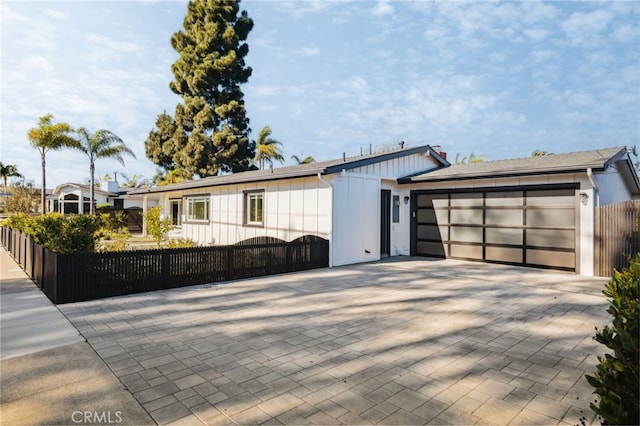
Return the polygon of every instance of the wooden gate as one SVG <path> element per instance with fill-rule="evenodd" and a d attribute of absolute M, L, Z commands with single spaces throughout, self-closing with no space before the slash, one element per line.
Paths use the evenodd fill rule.
<path fill-rule="evenodd" d="M 627 201 L 596 208 L 595 233 L 595 275 L 608 277 L 613 274 L 613 268 L 619 270 L 629 265 L 628 259 L 640 251 L 640 201 Z"/>

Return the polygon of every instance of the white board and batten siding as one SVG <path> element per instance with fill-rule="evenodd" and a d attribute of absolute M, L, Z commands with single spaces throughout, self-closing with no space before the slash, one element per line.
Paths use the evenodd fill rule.
<path fill-rule="evenodd" d="M 396 179 L 410 174 L 427 171 L 437 167 L 439 163 L 425 152 L 392 159 L 375 163 L 360 167 L 355 168 L 349 171 L 351 173 L 371 176 L 375 176 L 386 179 Z"/>
<path fill-rule="evenodd" d="M 189 196 L 206 195 L 210 197 L 210 212 L 209 221 L 200 223 L 187 221 L 183 213 L 183 221 L 180 231 L 180 235 L 206 245 L 228 245 L 252 238 L 265 236 L 278 238 L 285 241 L 290 241 L 305 235 L 316 235 L 329 240 L 331 225 L 331 192 L 329 187 L 314 176 L 310 177 L 242 184 L 238 184 L 192 190 L 179 194 L 184 197 L 186 209 L 186 200 Z M 263 226 L 245 225 L 245 191 L 257 191 L 263 190 Z"/>
<path fill-rule="evenodd" d="M 336 266 L 378 260 L 380 259 L 381 189 L 391 189 L 392 195 L 397 195 L 402 199 L 410 193 L 396 183 L 396 178 L 419 172 L 424 172 L 438 167 L 438 161 L 426 153 L 414 154 L 375 163 L 334 174 L 328 177 L 333 186 L 333 205 L 332 266 Z M 409 254 L 410 229 L 409 224 L 409 206 L 401 204 L 401 222 L 391 225 L 391 255 Z"/>

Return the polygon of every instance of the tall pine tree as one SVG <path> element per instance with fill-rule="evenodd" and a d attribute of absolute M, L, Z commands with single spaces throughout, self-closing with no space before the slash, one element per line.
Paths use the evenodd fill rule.
<path fill-rule="evenodd" d="M 250 129 L 240 85 L 247 82 L 253 70 L 244 63 L 249 50 L 246 40 L 253 26 L 253 22 L 244 11 L 240 12 L 239 7 L 240 0 L 201 0 L 189 2 L 186 16 L 183 23 L 184 30 L 173 34 L 170 45 L 181 55 L 171 68 L 175 78 L 170 84 L 170 89 L 182 97 L 183 103 L 177 105 L 173 118 L 165 112 L 157 117 L 155 129 L 151 131 L 145 143 L 146 155 L 151 161 L 167 170 L 181 169 L 189 175 L 209 176 L 217 175 L 219 171 L 228 172 L 247 170 L 255 154 L 255 147 L 249 138 Z"/>

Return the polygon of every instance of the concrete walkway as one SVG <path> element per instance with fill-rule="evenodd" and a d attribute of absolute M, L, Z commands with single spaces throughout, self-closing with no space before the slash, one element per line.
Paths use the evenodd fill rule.
<path fill-rule="evenodd" d="M 578 424 L 583 416 L 587 424 L 598 423 L 588 406 L 595 397 L 583 374 L 595 372 L 596 358 L 605 348 L 593 341 L 594 327 L 608 323 L 606 300 L 600 293 L 605 280 L 531 269 L 447 260 L 437 261 L 410 259 L 403 262 L 386 262 L 318 270 L 226 283 L 155 292 L 59 306 L 62 310 L 156 422 L 184 424 Z"/>
<path fill-rule="evenodd" d="M 85 423 L 85 415 L 92 420 L 103 419 L 106 424 L 107 417 L 121 424 L 147 424 L 152 422 L 151 418 L 67 319 L 33 283 L 5 250 L 0 247 L 0 376 L 2 387 L 0 395 L 0 425 L 62 424 Z"/>

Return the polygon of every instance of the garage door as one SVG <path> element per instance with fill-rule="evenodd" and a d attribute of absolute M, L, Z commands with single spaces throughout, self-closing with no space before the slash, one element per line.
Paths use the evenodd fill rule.
<path fill-rule="evenodd" d="M 412 252 L 416 255 L 477 260 L 576 271 L 577 229 L 577 187 L 545 187 L 525 188 L 521 187 L 464 191 L 415 191 L 412 196 L 413 209 Z"/>

